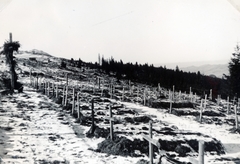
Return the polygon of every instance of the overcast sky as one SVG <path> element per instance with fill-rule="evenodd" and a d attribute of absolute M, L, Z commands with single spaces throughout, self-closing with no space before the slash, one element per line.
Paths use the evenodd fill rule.
<path fill-rule="evenodd" d="M 80 58 L 85 61 L 90 61 L 94 62 L 98 60 L 98 54 L 102 55 L 106 58 L 112 57 L 117 60 L 121 59 L 125 62 L 151 63 L 168 63 L 202 61 L 223 60 L 229 60 L 237 42 L 240 42 L 240 13 L 226 0 L 67 0 L 0 0 L 0 46 L 9 38 L 9 32 L 13 32 L 13 40 L 21 42 L 21 50 L 39 49 L 58 57 L 72 58 L 76 59 Z"/>

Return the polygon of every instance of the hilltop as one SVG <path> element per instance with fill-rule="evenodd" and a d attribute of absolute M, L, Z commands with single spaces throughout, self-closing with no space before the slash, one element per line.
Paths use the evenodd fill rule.
<path fill-rule="evenodd" d="M 224 77 L 223 76 L 223 74 L 228 75 L 229 75 L 228 64 L 229 60 L 224 60 L 206 61 L 188 62 L 172 63 L 168 63 L 156 64 L 153 65 L 157 66 L 164 66 L 164 64 L 167 68 L 174 69 L 178 66 L 180 70 L 187 72 L 193 72 L 197 73 L 199 71 L 201 74 L 209 76 L 211 75 L 220 78 Z"/>
<path fill-rule="evenodd" d="M 205 64 L 207 65 L 196 66 L 182 67 L 181 70 L 188 72 L 196 72 L 200 71 L 202 74 L 210 76 L 211 75 L 213 75 L 217 77 L 222 78 L 224 74 L 227 75 L 229 75 L 228 64 L 215 64 L 217 65 L 209 64 Z"/>
<path fill-rule="evenodd" d="M 207 93 L 206 105 L 201 104 L 202 95 L 197 95 L 190 89 L 181 91 L 175 88 L 169 89 L 159 85 L 155 86 L 126 79 L 118 79 L 112 71 L 107 74 L 96 65 L 82 61 L 79 67 L 70 60 L 51 56 L 41 51 L 24 51 L 15 55 L 18 64 L 17 71 L 20 82 L 24 84 L 23 93 L 18 93 L 2 95 L 0 110 L 1 119 L 0 124 L 0 156 L 3 163 L 12 163 L 16 162 L 25 163 L 93 163 L 103 164 L 108 163 L 143 164 L 148 162 L 148 143 L 142 135 L 149 135 L 149 122 L 151 120 L 153 137 L 160 146 L 160 150 L 154 145 L 154 162 L 158 163 L 161 157 L 164 162 L 176 160 L 182 163 L 194 163 L 198 158 L 198 142 L 202 139 L 205 143 L 205 163 L 238 163 L 240 159 L 240 140 L 239 131 L 236 127 L 233 103 L 222 98 L 216 99 Z M 6 74 L 5 78 L 8 78 L 8 70 L 4 62 L 0 62 L 1 74 Z M 110 140 L 110 122 L 113 122 L 114 140 Z M 114 119 L 110 121 L 110 106 Z M 96 126 L 92 127 L 92 118 L 93 118 Z M 67 100 L 63 101 L 68 92 Z M 202 109 L 201 122 L 199 117 Z M 62 61 L 67 65 L 62 67 Z M 231 108 L 227 107 L 229 102 Z"/>

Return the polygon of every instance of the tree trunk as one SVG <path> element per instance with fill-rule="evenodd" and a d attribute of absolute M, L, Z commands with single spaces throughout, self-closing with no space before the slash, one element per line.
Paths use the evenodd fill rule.
<path fill-rule="evenodd" d="M 15 85 L 16 77 L 15 73 L 16 75 L 15 70 L 15 65 L 13 59 L 13 52 L 9 52 L 8 56 L 9 60 L 9 64 L 11 77 L 11 91 L 14 91 Z"/>
<path fill-rule="evenodd" d="M 10 68 L 11 78 L 11 90 L 14 91 L 15 85 L 15 73 L 13 64 L 9 66 L 12 68 Z"/>

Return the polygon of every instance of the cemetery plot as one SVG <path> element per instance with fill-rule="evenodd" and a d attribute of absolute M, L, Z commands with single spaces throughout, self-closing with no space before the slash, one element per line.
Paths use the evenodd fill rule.
<path fill-rule="evenodd" d="M 233 100 L 222 100 L 219 95 L 216 101 L 212 101 L 211 90 L 207 96 L 200 97 L 193 93 L 191 87 L 187 92 L 176 91 L 174 86 L 170 90 L 160 87 L 153 87 L 126 80 L 119 80 L 101 73 L 93 69 L 78 70 L 79 72 L 70 67 L 66 70 L 62 71 L 50 65 L 38 71 L 49 76 L 20 75 L 20 80 L 25 83 L 24 93 L 4 96 L 1 100 L 0 116 L 4 118 L 1 122 L 0 131 L 2 135 L 0 139 L 0 148 L 4 147 L 0 153 L 1 158 L 5 162 L 54 163 L 82 162 L 89 163 L 127 163 L 148 162 L 157 163 L 161 161 L 170 162 L 192 163 L 196 162 L 215 163 L 230 161 L 237 161 L 239 157 L 240 142 L 238 121 L 239 107 L 237 99 Z M 204 141 L 204 154 L 200 153 L 203 149 L 200 141 Z M 22 70 L 26 68 L 21 66 Z M 26 62 L 23 57 L 22 61 Z"/>

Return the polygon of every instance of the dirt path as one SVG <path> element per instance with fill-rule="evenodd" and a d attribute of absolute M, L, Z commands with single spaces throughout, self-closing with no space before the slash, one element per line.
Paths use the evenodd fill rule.
<path fill-rule="evenodd" d="M 0 109 L 1 120 L 0 121 L 0 143 L 1 149 L 0 153 L 3 163 L 48 163 L 46 162 L 55 163 L 110 163 L 118 163 L 116 157 L 112 156 L 106 156 L 105 154 L 101 154 L 88 150 L 90 148 L 97 148 L 96 139 L 91 142 L 90 139 L 84 137 L 84 129 L 80 126 L 72 122 L 74 122 L 69 115 L 64 113 L 59 106 L 54 103 L 45 96 L 30 90 L 23 93 L 5 97 L 2 99 L 2 103 Z M 80 132 L 80 136 L 76 136 L 73 130 L 72 126 L 76 126 Z M 122 159 L 127 163 L 132 163 L 127 159 Z"/>

